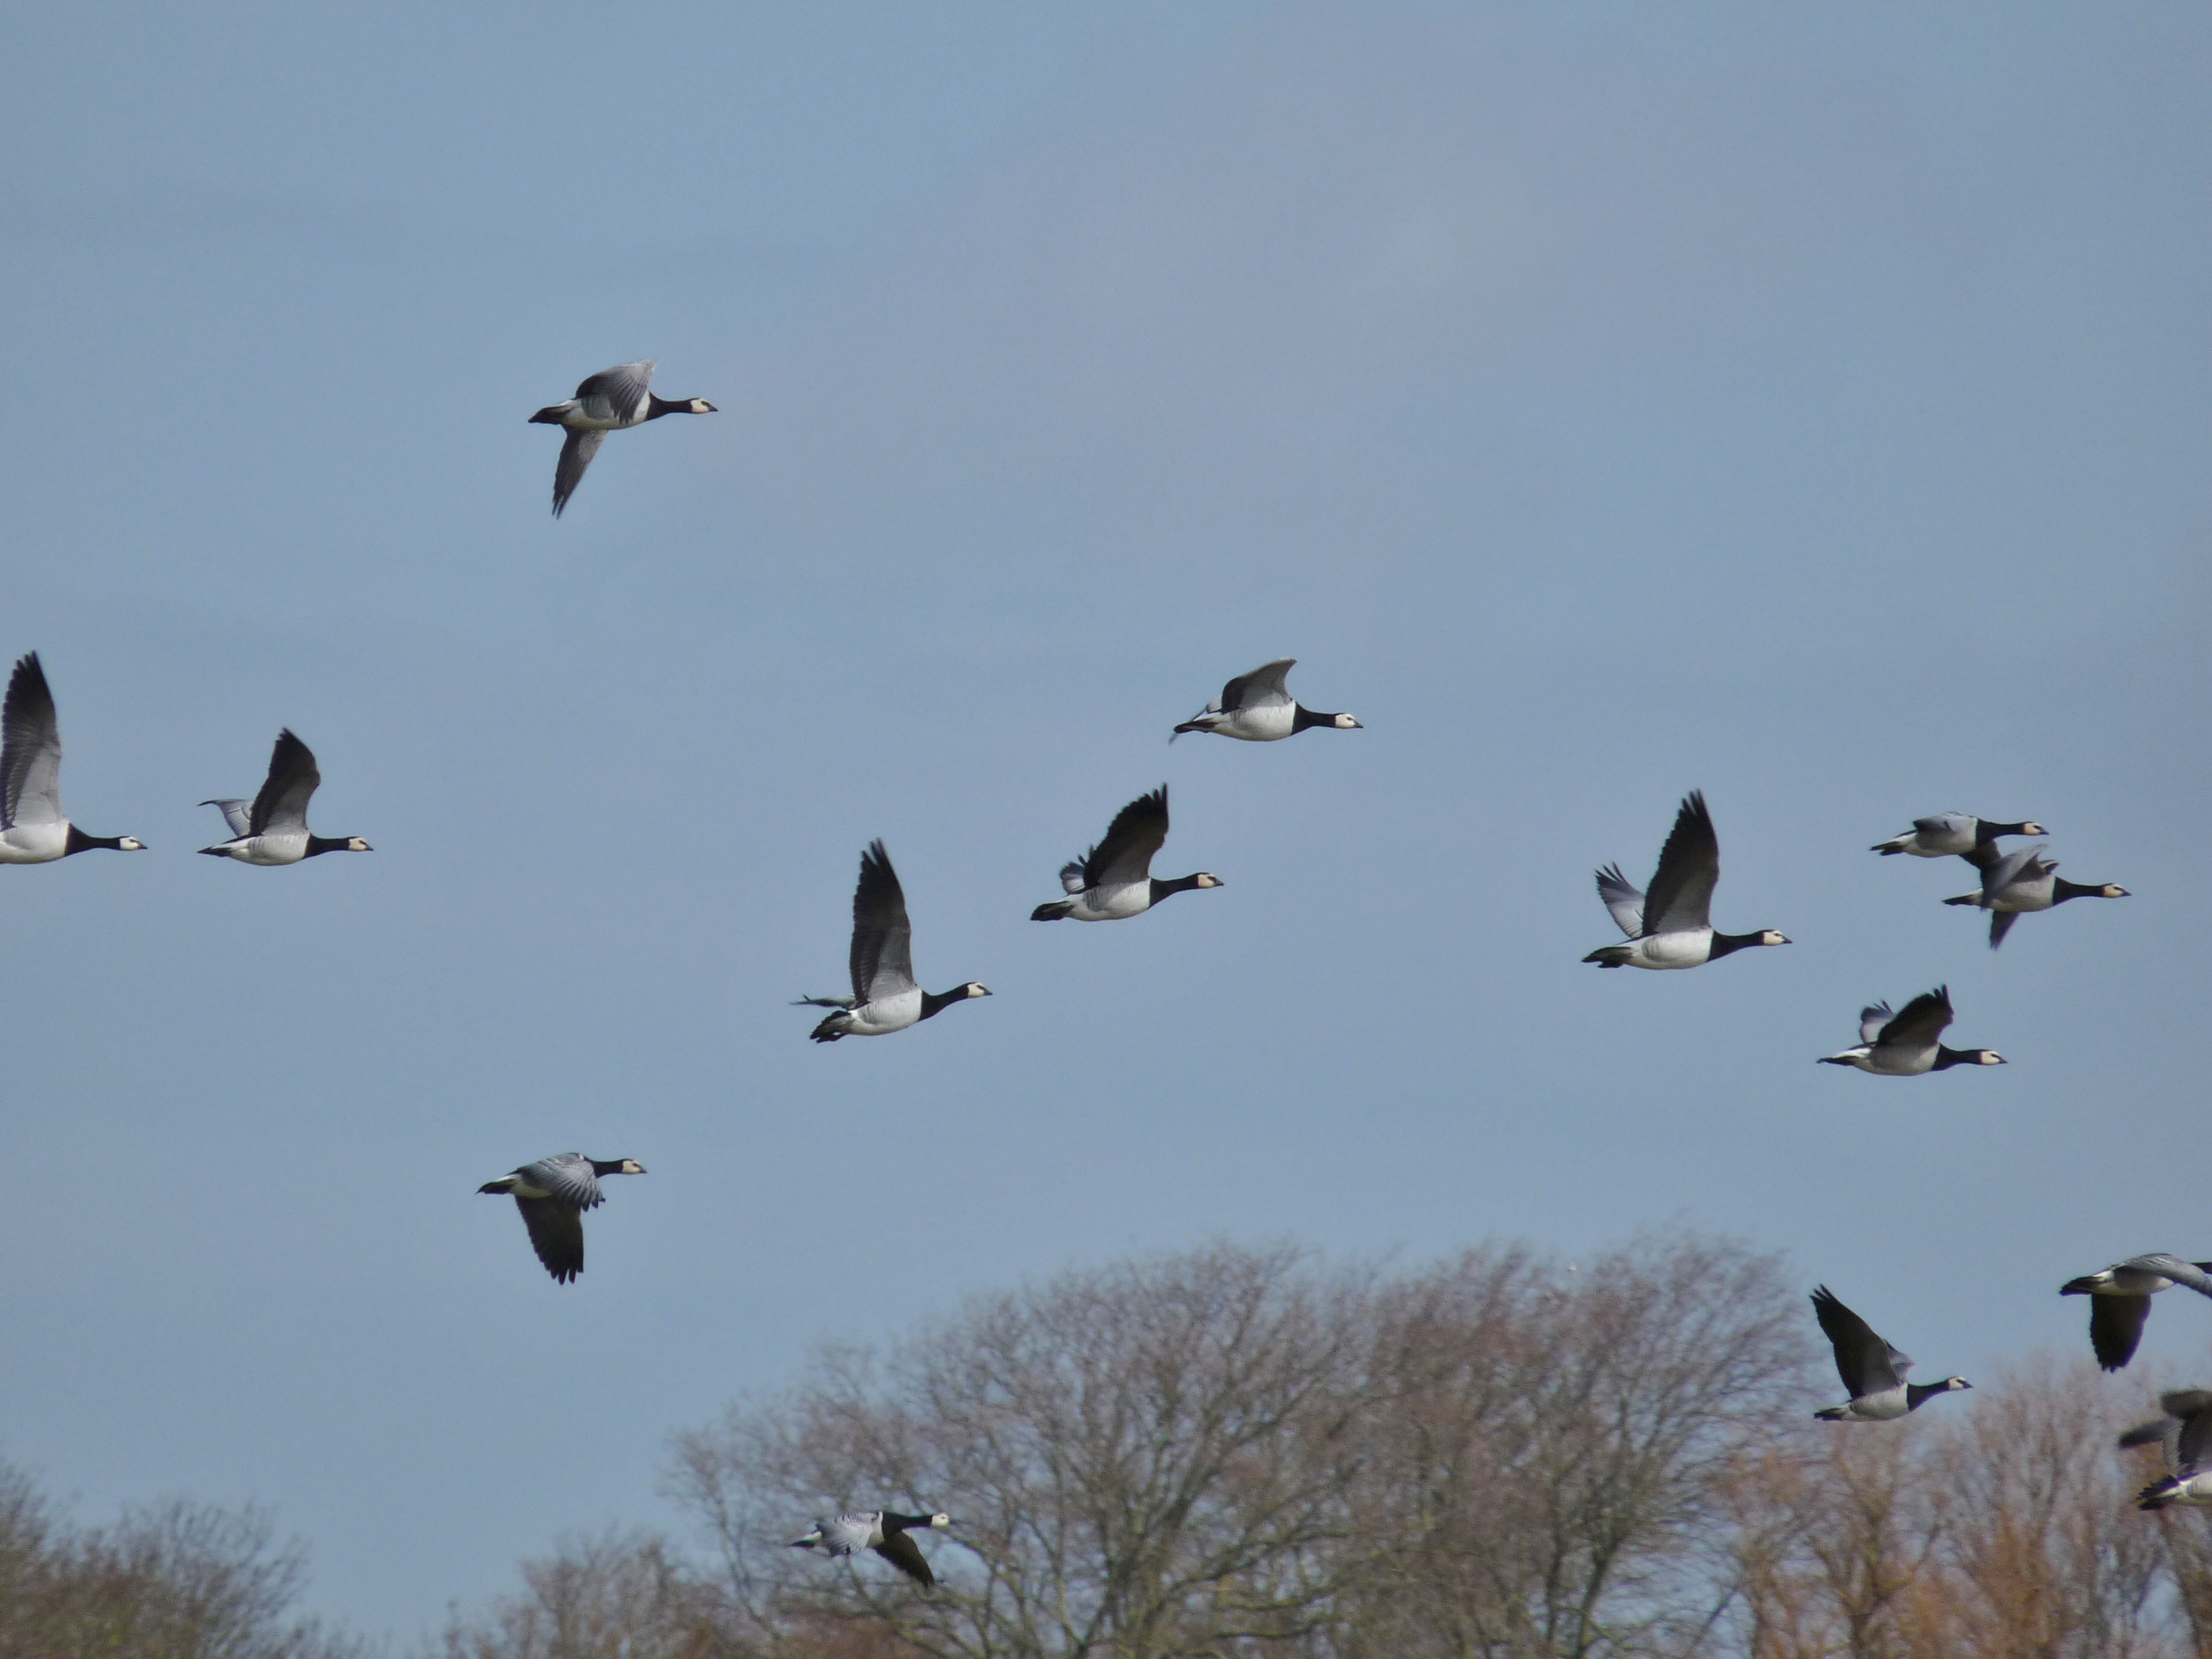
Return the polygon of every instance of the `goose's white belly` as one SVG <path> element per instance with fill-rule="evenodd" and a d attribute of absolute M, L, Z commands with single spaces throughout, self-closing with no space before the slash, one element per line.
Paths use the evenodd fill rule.
<path fill-rule="evenodd" d="M 1917 1076 L 1931 1072 L 1937 1057 L 1937 1047 L 1932 1045 L 1909 1049 L 1876 1046 L 1872 1049 L 1869 1060 L 1861 1068 L 1875 1074 L 1893 1076 Z"/>
<path fill-rule="evenodd" d="M 1074 896 L 1068 917 L 1072 919 L 1091 921 L 1129 918 L 1143 913 L 1152 905 L 1151 878 L 1114 888 L 1091 888 Z"/>
<path fill-rule="evenodd" d="M 1851 1420 L 1871 1421 L 1890 1421 L 1905 1417 L 1911 1409 L 1905 1386 L 1900 1386 L 1852 1401 L 1849 1403 Z"/>
<path fill-rule="evenodd" d="M 307 855 L 308 836 L 305 831 L 295 833 L 264 834 L 258 836 L 242 838 L 222 845 L 223 854 L 241 862 L 264 866 L 279 866 L 298 863 Z"/>
<path fill-rule="evenodd" d="M 1984 908 L 1999 912 L 2024 913 L 2040 911 L 2051 908 L 2054 900 L 2056 878 L 2054 874 L 2032 883 L 2017 883 L 2008 885 L 1984 901 Z"/>
<path fill-rule="evenodd" d="M 64 821 L 48 823 L 27 824 L 18 823 L 0 831 L 0 863 L 33 864 L 51 861 L 62 858 L 67 852 L 69 824 Z"/>
<path fill-rule="evenodd" d="M 923 992 L 918 988 L 883 1000 L 869 1002 L 848 1012 L 844 1034 L 863 1036 L 889 1034 L 918 1024 L 921 1015 Z"/>
<path fill-rule="evenodd" d="M 1711 957 L 1712 933 L 1710 927 L 1644 936 L 1630 942 L 1631 965 L 1654 969 L 1688 969 L 1705 964 Z"/>
<path fill-rule="evenodd" d="M 1223 716 L 1212 728 L 1219 734 L 1249 741 L 1273 741 L 1286 738 L 1292 733 L 1295 720 L 1295 705 L 1285 703 L 1243 709 Z"/>

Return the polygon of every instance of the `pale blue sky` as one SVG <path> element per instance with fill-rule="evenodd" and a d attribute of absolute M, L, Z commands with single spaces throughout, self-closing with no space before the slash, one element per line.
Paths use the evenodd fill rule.
<path fill-rule="evenodd" d="M 0 653 L 42 652 L 61 708 L 72 813 L 155 850 L 0 872 L 10 943 L 0 1446 L 93 1512 L 161 1492 L 267 1503 L 315 1546 L 314 1607 L 407 1638 L 568 1529 L 670 1519 L 655 1491 L 666 1434 L 786 1378 L 817 1340 L 876 1338 L 1018 1275 L 1223 1235 L 1423 1255 L 1504 1235 L 1572 1252 L 1678 1218 L 1784 1250 L 1940 1373 L 2083 1337 L 2058 1281 L 2141 1249 L 2212 1254 L 2189 1158 L 2203 1116 L 2208 374 L 2211 21 L 2198 6 L 1909 5 L 1824 12 L 1752 5 L 484 8 L 27 9 L 0 48 L 0 314 L 20 411 L 1 457 Z M 1615 857 L 1640 881 L 1689 787 L 1709 793 L 1725 857 L 1716 919 L 1797 940 L 1689 975 L 1601 974 L 1577 959 L 1612 934 L 1589 872 Z M 922 979 L 996 991 L 902 1037 L 816 1049 L 790 997 L 840 985 L 855 860 L 880 835 L 906 880 Z M 1962 865 L 1874 858 L 1868 844 L 1945 807 L 2045 822 L 2067 874 L 2137 895 L 2027 918 L 1993 957 Z M 1162 867 L 1228 882 L 1125 926 L 1038 927 L 1025 917 L 1121 803 L 1165 778 L 1176 815 Z M 218 829 L 206 795 L 250 793 L 283 723 L 321 757 L 316 825 L 379 850 L 272 872 L 191 857 Z M 602 365 L 642 356 L 722 413 L 612 438 L 561 522 L 546 512 L 556 438 L 525 418 Z M 589 1273 L 556 1288 L 482 1180 L 565 1147 L 646 1163 L 592 1221 Z M 1898 1084 L 1810 1063 L 1850 1041 L 1859 1005 L 1942 983 L 2006 1068 Z M 1262 748 L 1165 736 L 1231 674 L 1286 653 L 1306 700 L 1368 724 Z M 2176 1366 L 2204 1361 L 2206 1310 L 2163 1306 L 2146 1348 Z"/>

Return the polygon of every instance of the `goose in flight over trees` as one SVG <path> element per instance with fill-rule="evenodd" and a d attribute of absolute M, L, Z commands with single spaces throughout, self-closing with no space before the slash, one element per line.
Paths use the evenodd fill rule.
<path fill-rule="evenodd" d="M 359 836 L 323 837 L 310 833 L 305 818 L 309 801 L 321 781 L 313 754 L 288 727 L 281 731 L 273 748 L 266 780 L 252 801 L 219 798 L 200 803 L 221 809 L 234 838 L 198 851 L 253 865 L 272 866 L 291 865 L 316 855 L 336 851 L 368 852 L 374 849 Z"/>
<path fill-rule="evenodd" d="M 953 1525 L 948 1514 L 910 1515 L 889 1511 L 844 1512 L 827 1520 L 817 1520 L 808 1533 L 793 1542 L 792 1547 L 818 1550 L 833 1558 L 847 1557 L 861 1548 L 870 1549 L 927 1589 L 935 1585 L 936 1577 L 909 1531 L 917 1528 L 947 1530 Z"/>
<path fill-rule="evenodd" d="M 617 1175 L 643 1175 L 645 1168 L 633 1159 L 596 1160 L 572 1152 L 540 1158 L 480 1187 L 478 1193 L 514 1195 L 538 1259 L 556 1282 L 571 1283 L 584 1269 L 583 1212 L 604 1202 L 599 1178 Z"/>
<path fill-rule="evenodd" d="M 1915 1362 L 1875 1334 L 1867 1323 L 1822 1285 L 1811 1295 L 1820 1325 L 1832 1344 L 1840 1378 L 1850 1397 L 1847 1403 L 1815 1412 L 1817 1419 L 1833 1421 L 1886 1421 L 1902 1418 L 1934 1395 L 1972 1388 L 1964 1378 L 1954 1376 L 1933 1385 L 1908 1384 L 1904 1378 Z"/>
<path fill-rule="evenodd" d="M 1735 936 L 1717 933 L 1711 925 L 1709 909 L 1720 869 L 1717 836 L 1701 791 L 1693 791 L 1683 800 L 1647 893 L 1632 888 L 1616 862 L 1595 872 L 1599 894 L 1629 943 L 1600 947 L 1582 959 L 1607 968 L 1631 966 L 1650 969 L 1692 969 L 1745 947 L 1782 945 L 1791 941 L 1771 928 Z"/>
<path fill-rule="evenodd" d="M 2043 859 L 2044 842 L 1982 861 L 1982 885 L 1978 891 L 1946 899 L 1946 905 L 1972 905 L 1991 911 L 1989 945 L 1993 951 L 2000 946 L 2019 915 L 2047 909 L 2079 897 L 2118 898 L 2130 896 L 2126 889 L 2113 884 L 2081 884 L 2055 876 L 2059 861 Z"/>
<path fill-rule="evenodd" d="M 1956 1050 L 1941 1044 L 1939 1034 L 1953 1022 L 1954 1012 L 1946 986 L 1912 998 L 1902 1011 L 1893 1013 L 1887 1001 L 1863 1009 L 1860 1042 L 1853 1048 L 1820 1059 L 1820 1062 L 1849 1066 L 1876 1075 L 1916 1076 L 1959 1065 L 1994 1066 L 2006 1064 L 2002 1056 L 1989 1049 Z"/>
<path fill-rule="evenodd" d="M 1170 738 L 1191 732 L 1208 732 L 1252 742 L 1276 741 L 1315 726 L 1346 730 L 1359 729 L 1362 724 L 1349 714 L 1313 711 L 1296 703 L 1286 689 L 1287 674 L 1297 659 L 1286 658 L 1274 660 L 1227 682 L 1218 699 L 1210 702 L 1204 710 L 1174 728 Z"/>
<path fill-rule="evenodd" d="M 1978 849 L 1989 848 L 1996 837 L 2010 836 L 2039 836 L 2048 833 L 2041 824 L 2030 821 L 2010 823 L 1997 823 L 1953 811 L 1915 820 L 1912 830 L 1869 848 L 1887 856 L 1905 854 L 1928 859 L 1954 855 L 1971 859 Z"/>
<path fill-rule="evenodd" d="M 0 711 L 0 780 L 4 780 L 4 798 L 0 798 L 0 863 L 28 864 L 49 862 L 88 849 L 144 850 L 143 843 L 131 836 L 95 837 L 86 835 L 64 815 L 59 800 L 58 774 L 62 754 L 56 708 L 37 653 L 33 651 L 15 663 Z"/>
<path fill-rule="evenodd" d="M 715 406 L 702 398 L 665 400 L 648 389 L 658 360 L 640 360 L 602 370 L 580 382 L 573 398 L 539 410 L 529 422 L 562 426 L 567 434 L 556 467 L 552 513 L 559 517 L 609 431 L 630 428 L 669 414 L 703 414 L 718 412 Z"/>
<path fill-rule="evenodd" d="M 1040 905 L 1032 912 L 1032 921 L 1069 919 L 1094 921 L 1134 917 L 1174 893 L 1224 885 L 1218 877 L 1201 872 L 1169 881 L 1150 876 L 1150 865 L 1167 836 L 1170 823 L 1167 785 L 1162 787 L 1127 804 L 1115 815 L 1104 837 L 1080 860 L 1066 864 L 1059 873 L 1067 898 Z"/>
<path fill-rule="evenodd" d="M 843 1036 L 882 1035 L 906 1029 L 958 1001 L 992 994 L 982 984 L 971 981 L 945 993 L 923 993 L 915 977 L 911 960 L 911 927 L 902 887 L 880 839 L 864 850 L 854 899 L 849 967 L 854 994 L 849 1000 L 806 996 L 793 1006 L 814 1006 L 836 1011 L 823 1018 L 810 1035 L 816 1042 L 830 1043 Z"/>
<path fill-rule="evenodd" d="M 2160 1443 L 2167 1475 L 2142 1490 L 2137 1507 L 2151 1511 L 2178 1504 L 2191 1505 L 2212 1504 L 2212 1391 L 2193 1389 L 2163 1392 L 2158 1398 L 2164 1415 L 2125 1431 L 2118 1442 L 2123 1449 Z"/>
<path fill-rule="evenodd" d="M 2096 1358 L 2103 1369 L 2112 1372 L 2125 1366 L 2136 1352 L 2154 1295 L 2178 1283 L 2212 1298 L 2212 1261 L 2191 1262 L 2166 1253 L 2153 1253 L 2122 1261 L 2098 1272 L 2071 1279 L 2061 1287 L 2061 1295 L 2086 1295 L 2091 1298 L 2089 1335 Z"/>

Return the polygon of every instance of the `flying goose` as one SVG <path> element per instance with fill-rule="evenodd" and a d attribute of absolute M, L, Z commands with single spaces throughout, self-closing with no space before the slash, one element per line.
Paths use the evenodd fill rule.
<path fill-rule="evenodd" d="M 793 1542 L 792 1547 L 818 1550 L 833 1558 L 849 1556 L 862 1547 L 870 1549 L 927 1589 L 934 1587 L 936 1577 L 915 1540 L 908 1535 L 908 1529 L 924 1528 L 946 1531 L 953 1525 L 948 1514 L 908 1515 L 889 1511 L 844 1512 L 827 1520 L 817 1520 L 807 1534 Z"/>
<path fill-rule="evenodd" d="M 558 518 L 609 431 L 629 428 L 672 413 L 702 414 L 718 412 L 714 405 L 701 398 L 665 401 L 648 390 L 658 360 L 640 360 L 602 370 L 580 382 L 573 398 L 544 408 L 530 417 L 530 422 L 562 426 L 567 434 L 556 467 L 552 512 Z"/>
<path fill-rule="evenodd" d="M 0 779 L 4 779 L 4 799 L 0 799 L 0 863 L 32 864 L 52 861 L 88 849 L 144 850 L 143 843 L 131 836 L 95 837 L 85 835 L 62 812 L 58 792 L 58 772 L 62 754 L 56 708 L 36 651 L 19 659 L 10 677 L 0 716 Z"/>
<path fill-rule="evenodd" d="M 1903 1418 L 1934 1395 L 1972 1388 L 1964 1378 L 1954 1376 L 1935 1384 L 1907 1384 L 1904 1378 L 1915 1362 L 1875 1334 L 1865 1322 L 1821 1285 L 1811 1296 L 1821 1329 L 1831 1342 L 1841 1381 L 1850 1396 L 1847 1403 L 1815 1412 L 1816 1419 L 1831 1421 L 1886 1421 Z"/>
<path fill-rule="evenodd" d="M 2131 896 L 2118 884 L 2081 885 L 2054 875 L 2059 862 L 2041 858 L 2045 843 L 2039 843 L 1982 862 L 1982 884 L 1978 891 L 1943 900 L 1947 905 L 1971 905 L 1992 911 L 1988 943 L 1993 951 L 2000 946 L 2019 914 L 2045 910 L 2072 899 L 2087 896 L 2114 898 Z"/>
<path fill-rule="evenodd" d="M 1197 872 L 1169 882 L 1150 876 L 1150 864 L 1165 841 L 1170 824 L 1167 785 L 1128 803 L 1115 815 L 1104 837 L 1081 860 L 1064 866 L 1059 875 L 1068 898 L 1040 905 L 1032 913 L 1032 921 L 1069 919 L 1094 921 L 1134 917 L 1176 892 L 1222 886 L 1220 879 L 1209 872 Z"/>
<path fill-rule="evenodd" d="M 336 851 L 367 852 L 374 849 L 359 836 L 323 837 L 310 833 L 306 820 L 307 804 L 321 781 L 313 751 L 288 728 L 281 730 L 274 745 L 266 778 L 253 800 L 216 799 L 200 802 L 219 807 L 234 837 L 198 851 L 258 866 L 275 866 L 295 864 L 309 857 Z"/>
<path fill-rule="evenodd" d="M 1693 791 L 1682 801 L 1674 826 L 1664 845 L 1648 894 L 1632 888 L 1616 863 L 1596 871 L 1599 895 L 1630 943 L 1600 947 L 1582 959 L 1609 969 L 1628 966 L 1653 969 L 1692 969 L 1744 947 L 1787 945 L 1790 940 L 1773 929 L 1733 936 L 1715 932 L 1709 920 L 1710 903 L 1720 870 L 1717 836 L 1701 791 Z"/>
<path fill-rule="evenodd" d="M 538 1258 L 557 1283 L 571 1283 L 584 1269 L 583 1212 L 605 1201 L 598 1178 L 616 1175 L 643 1175 L 646 1170 L 634 1159 L 595 1160 L 574 1152 L 551 1155 L 526 1164 L 479 1188 L 478 1193 L 514 1195 Z"/>
<path fill-rule="evenodd" d="M 2010 836 L 2043 836 L 2048 832 L 2034 821 L 2000 824 L 1954 811 L 1948 811 L 1914 820 L 1913 830 L 1873 846 L 1869 849 L 1887 856 L 1904 853 L 1925 859 L 1954 855 L 1970 858 L 1977 848 L 1986 848 L 1997 837 Z"/>
<path fill-rule="evenodd" d="M 2096 1273 L 2071 1279 L 2061 1287 L 2060 1295 L 2085 1295 L 2092 1297 L 2089 1334 L 2095 1355 L 2102 1369 L 2111 1372 L 2124 1367 L 2136 1353 L 2150 1307 L 2150 1297 L 2178 1283 L 2209 1297 L 2212 1292 L 2212 1262 L 2191 1262 L 2166 1253 L 2154 1253 L 2124 1260 Z"/>
<path fill-rule="evenodd" d="M 843 1036 L 883 1035 L 911 1027 L 957 1001 L 993 994 L 983 985 L 972 981 L 945 993 L 924 993 L 915 978 L 911 961 L 911 927 L 900 882 L 879 838 L 864 851 L 854 899 L 854 925 L 848 965 L 854 994 L 848 1000 L 804 997 L 793 1006 L 813 1006 L 836 1010 L 819 1022 L 810 1035 L 816 1042 L 830 1043 Z"/>
<path fill-rule="evenodd" d="M 2164 1416 L 2130 1429 L 2118 1438 L 2123 1449 L 2160 1443 L 2167 1476 L 2142 1489 L 2138 1498 L 2138 1508 L 2153 1511 L 2177 1504 L 2197 1505 L 2212 1504 L 2212 1391 L 2192 1389 L 2160 1393 L 2159 1400 Z"/>
<path fill-rule="evenodd" d="M 1190 720 L 1174 727 L 1171 738 L 1191 732 L 1209 732 L 1252 742 L 1276 741 L 1315 726 L 1358 730 L 1362 724 L 1349 714 L 1316 712 L 1295 702 L 1287 690 L 1286 678 L 1297 659 L 1276 659 L 1227 682 L 1218 697 Z"/>
<path fill-rule="evenodd" d="M 1850 1066 L 1879 1076 L 1916 1076 L 1959 1065 L 1996 1066 L 2007 1063 L 2000 1055 L 1989 1049 L 1955 1050 L 1940 1043 L 1939 1034 L 1953 1022 L 1954 1012 L 1946 986 L 1911 999 L 1902 1012 L 1893 1013 L 1887 1001 L 1863 1009 L 1859 1044 L 1833 1055 L 1820 1057 L 1820 1062 Z"/>

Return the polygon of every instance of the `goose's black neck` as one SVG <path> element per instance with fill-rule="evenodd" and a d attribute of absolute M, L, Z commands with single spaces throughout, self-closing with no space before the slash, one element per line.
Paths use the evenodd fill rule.
<path fill-rule="evenodd" d="M 1727 935 L 1716 931 L 1713 935 L 1707 961 L 1717 960 L 1740 949 L 1758 945 L 1761 941 L 1761 934 L 1755 933 L 1736 935 Z"/>
<path fill-rule="evenodd" d="M 122 836 L 96 837 L 85 835 L 72 823 L 68 828 L 64 857 L 90 849 L 122 850 Z"/>
<path fill-rule="evenodd" d="M 690 400 L 665 400 L 654 394 L 648 394 L 648 410 L 644 418 L 648 421 L 665 415 L 676 413 L 691 413 Z"/>
<path fill-rule="evenodd" d="M 1997 837 L 2020 836 L 2028 833 L 2027 823 L 1997 823 L 1978 820 L 1976 837 L 1978 844 L 1985 844 Z"/>
<path fill-rule="evenodd" d="M 1200 882 L 1200 873 L 1194 873 L 1168 882 L 1154 877 L 1151 882 L 1152 902 L 1157 904 L 1169 896 L 1197 889 Z"/>
<path fill-rule="evenodd" d="M 310 834 L 307 840 L 307 847 L 303 857 L 311 857 L 347 848 L 349 837 L 323 837 Z"/>
<path fill-rule="evenodd" d="M 968 1000 L 967 988 L 963 985 L 944 993 L 924 993 L 920 1019 L 927 1019 L 953 1003 Z"/>
<path fill-rule="evenodd" d="M 1332 726 L 1337 716 L 1334 713 L 1312 711 L 1302 705 L 1294 705 L 1295 711 L 1292 729 L 1293 734 L 1316 726 Z"/>
<path fill-rule="evenodd" d="M 887 1537 L 894 1533 L 918 1527 L 927 1527 L 933 1517 L 927 1515 L 908 1515 L 890 1511 L 882 1511 L 880 1520 L 880 1525 Z"/>
<path fill-rule="evenodd" d="M 2104 896 L 2101 885 L 2074 883 L 2063 878 L 2055 878 L 2051 903 L 2055 905 L 2080 896 Z"/>
<path fill-rule="evenodd" d="M 596 1176 L 604 1176 L 623 1172 L 624 1159 L 603 1160 L 591 1159 L 590 1163 Z"/>
<path fill-rule="evenodd" d="M 1965 1051 L 1958 1050 L 1939 1044 L 1937 1057 L 1930 1069 L 1938 1071 L 1962 1064 L 1979 1064 L 1980 1050 Z"/>
<path fill-rule="evenodd" d="M 1907 1411 L 1915 1410 L 1929 1398 L 1950 1391 L 1947 1383 L 1923 1384 L 1910 1383 L 1906 1386 Z"/>

